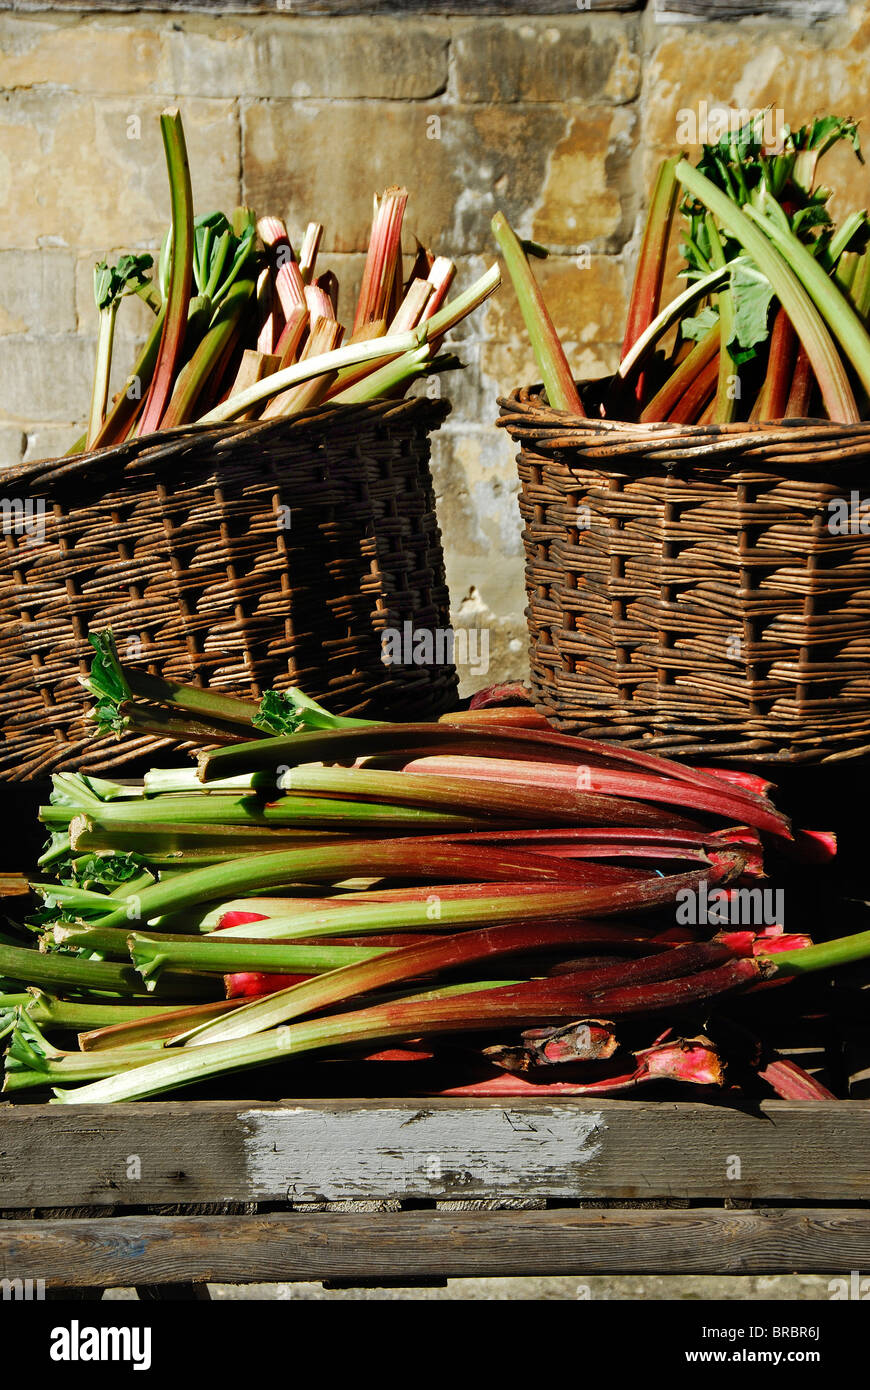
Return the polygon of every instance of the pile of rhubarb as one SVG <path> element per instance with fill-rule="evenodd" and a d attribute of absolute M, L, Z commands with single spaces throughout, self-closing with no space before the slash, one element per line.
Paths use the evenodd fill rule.
<path fill-rule="evenodd" d="M 497 265 L 453 300 L 446 300 L 457 268 L 450 258 L 435 255 L 419 243 L 407 276 L 403 272 L 402 235 L 408 190 L 392 186 L 375 198 L 372 231 L 360 290 L 349 331 L 339 321 L 339 282 L 331 269 L 318 273 L 317 258 L 325 228 L 312 221 L 295 249 L 282 220 L 239 206 L 230 217 L 218 211 L 196 215 L 183 128 L 179 112 L 170 109 L 160 117 L 171 194 L 171 220 L 152 280 L 153 258 L 148 253 L 123 255 L 116 265 L 99 262 L 94 271 L 94 295 L 99 318 L 99 333 L 88 429 L 70 453 L 121 443 L 128 439 L 192 423 L 209 424 L 291 416 L 327 401 L 346 404 L 402 397 L 412 381 L 461 364 L 440 349 L 446 334 L 494 291 L 500 279 Z M 122 301 L 133 294 L 145 300 L 155 316 L 138 358 L 113 402 L 109 400 L 115 325 Z"/>
<path fill-rule="evenodd" d="M 717 142 L 704 146 L 696 165 L 679 156 L 664 160 L 659 168 L 639 253 L 618 372 L 609 383 L 592 383 L 581 395 L 527 258 L 547 255 L 543 247 L 519 240 L 500 212 L 492 224 L 517 294 L 549 404 L 559 411 L 642 423 L 717 424 L 817 417 L 847 424 L 870 418 L 870 221 L 866 210 L 853 210 L 836 224 L 830 209 L 832 190 L 818 182 L 819 161 L 828 150 L 844 140 L 861 159 L 856 122 L 835 116 L 819 117 L 795 131 L 784 127 L 769 144 L 768 113 L 760 112 L 738 129 L 727 130 Z M 662 291 L 673 254 L 681 256 L 684 287 L 662 307 Z"/>
<path fill-rule="evenodd" d="M 369 1094 L 384 1094 L 385 1063 L 399 1064 L 407 1094 L 618 1094 L 646 1083 L 684 1082 L 709 1092 L 828 1097 L 818 1080 L 772 1050 L 764 1021 L 807 1009 L 798 978 L 870 957 L 870 931 L 819 943 L 757 917 L 767 860 L 813 875 L 836 850 L 829 835 L 795 831 L 759 776 L 686 766 L 636 751 L 556 733 L 528 706 L 480 705 L 426 724 L 394 724 L 335 717 L 297 691 L 270 692 L 260 704 L 173 683 L 121 664 L 111 633 L 103 633 L 88 683 L 100 733 L 162 726 L 201 746 L 196 765 L 154 769 L 134 783 L 57 772 L 50 802 L 40 812 L 50 837 L 31 887 L 38 905 L 30 914 L 21 897 L 0 941 L 0 1018 L 6 1036 L 5 1093 L 68 1103 L 134 1101 L 249 1068 L 271 1067 L 283 1092 L 328 1085 L 336 1060 L 365 1068 Z"/>

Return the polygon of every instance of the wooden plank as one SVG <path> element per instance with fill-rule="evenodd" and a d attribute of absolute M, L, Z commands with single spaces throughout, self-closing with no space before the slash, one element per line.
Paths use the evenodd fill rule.
<path fill-rule="evenodd" d="M 579 11 L 627 11 L 643 8 L 643 0 L 501 0 L 0 0 L 0 10 L 25 13 L 42 11 L 113 12 L 151 11 L 162 12 L 280 14 L 307 16 L 384 16 L 408 14 L 469 16 L 528 16 L 575 14 Z"/>
<path fill-rule="evenodd" d="M 844 15 L 848 8 L 848 0 L 655 0 L 655 17 L 658 22 L 686 20 L 730 20 L 753 16 L 768 16 L 776 20 L 795 20 L 809 24 Z"/>
<path fill-rule="evenodd" d="M 0 1277 L 43 1278 L 48 1286 L 75 1279 L 99 1287 L 188 1282 L 270 1282 L 316 1280 L 423 1280 L 433 1277 L 613 1273 L 711 1273 L 838 1272 L 870 1266 L 870 1214 L 852 1209 L 740 1211 L 711 1209 L 651 1210 L 588 1209 L 535 1212 L 413 1212 L 379 1216 L 272 1214 L 259 1217 L 130 1217 L 70 1221 L 0 1222 Z"/>
<path fill-rule="evenodd" d="M 309 1100 L 268 1104 L 160 1102 L 106 1107 L 0 1106 L 0 1210 L 70 1207 L 92 1208 L 244 1201 L 298 1203 L 355 1199 L 550 1197 L 570 1200 L 692 1198 L 816 1201 L 866 1200 L 870 1195 L 870 1102 L 769 1102 L 750 1112 L 696 1103 L 560 1100 Z"/>

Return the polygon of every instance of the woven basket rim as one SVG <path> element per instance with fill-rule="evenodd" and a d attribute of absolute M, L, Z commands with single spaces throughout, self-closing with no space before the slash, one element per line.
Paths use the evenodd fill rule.
<path fill-rule="evenodd" d="M 515 388 L 508 396 L 497 397 L 501 413 L 496 423 L 516 438 L 552 452 L 577 450 L 603 469 L 611 462 L 616 470 L 634 457 L 647 461 L 653 459 L 669 470 L 680 464 L 695 463 L 702 466 L 800 469 L 805 466 L 853 464 L 870 460 L 870 421 L 848 424 L 808 418 L 774 422 L 738 422 L 704 425 L 688 425 L 665 422 L 643 423 L 582 416 L 552 408 L 543 399 L 542 385 Z"/>
<path fill-rule="evenodd" d="M 224 439 L 228 445 L 250 440 L 252 444 L 264 442 L 275 436 L 297 434 L 307 429 L 322 433 L 339 416 L 344 427 L 356 418 L 380 418 L 385 424 L 422 414 L 433 426 L 440 425 L 453 408 L 448 398 L 420 396 L 397 401 L 384 399 L 354 404 L 327 402 L 293 416 L 250 422 L 227 422 L 215 425 L 186 425 L 75 455 L 37 460 L 0 469 L 0 487 L 73 482 L 92 469 L 99 471 L 107 465 L 120 469 L 155 469 L 203 444 L 219 452 Z"/>
<path fill-rule="evenodd" d="M 589 430 L 600 434 L 619 433 L 641 437 L 665 435 L 672 438 L 684 436 L 696 439 L 728 435 L 733 440 L 744 436 L 775 438 L 781 433 L 790 439 L 797 433 L 827 434 L 838 433 L 840 437 L 870 437 L 870 420 L 846 424 L 819 417 L 796 417 L 779 421 L 750 422 L 740 421 L 708 425 L 675 423 L 668 421 L 642 423 L 606 417 L 581 416 L 551 407 L 543 398 L 544 387 L 539 384 L 514 388 L 509 395 L 497 397 L 497 402 L 504 412 L 519 408 L 523 414 L 540 416 L 542 423 L 552 421 L 553 425 L 569 425 L 583 431 Z"/>

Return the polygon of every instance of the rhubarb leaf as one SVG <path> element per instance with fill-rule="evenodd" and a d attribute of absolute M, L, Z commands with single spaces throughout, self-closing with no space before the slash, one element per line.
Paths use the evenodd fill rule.
<path fill-rule="evenodd" d="M 769 335 L 769 313 L 774 291 L 767 277 L 752 264 L 742 260 L 731 266 L 730 286 L 733 308 L 734 340 L 741 352 L 732 351 L 732 355 L 738 363 L 755 356 L 754 347 L 766 341 Z"/>
<path fill-rule="evenodd" d="M 718 322 L 719 315 L 715 308 L 708 306 L 695 316 L 687 316 L 681 320 L 681 332 L 684 339 L 695 341 L 700 341 L 705 338 L 710 331 Z"/>
<path fill-rule="evenodd" d="M 372 721 L 356 720 L 335 716 L 296 687 L 283 691 L 271 690 L 266 692 L 252 721 L 255 727 L 273 735 L 292 735 L 306 730 L 338 728 L 367 724 Z"/>

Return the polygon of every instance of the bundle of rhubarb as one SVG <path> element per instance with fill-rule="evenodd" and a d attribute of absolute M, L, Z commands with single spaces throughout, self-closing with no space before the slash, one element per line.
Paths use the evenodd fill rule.
<path fill-rule="evenodd" d="M 394 186 L 375 199 L 373 224 L 360 293 L 349 334 L 338 320 L 339 281 L 331 270 L 316 271 L 323 226 L 312 221 L 296 251 L 281 220 L 239 206 L 230 219 L 219 211 L 196 216 L 181 116 L 172 109 L 160 117 L 171 194 L 171 225 L 163 243 L 154 280 L 147 278 L 154 261 L 149 254 L 124 255 L 114 267 L 102 262 L 95 267 L 94 292 L 100 322 L 88 429 L 70 452 L 101 447 L 172 427 L 291 416 L 322 402 L 354 403 L 403 395 L 411 381 L 460 364 L 439 350 L 445 335 L 499 285 L 498 267 L 493 267 L 461 295 L 446 302 L 456 269 L 452 259 L 434 255 L 419 243 L 407 277 L 402 270 L 402 227 L 409 194 Z M 111 405 L 109 399 L 115 325 L 122 298 L 138 294 L 153 310 L 154 320 L 138 359 Z"/>
<path fill-rule="evenodd" d="M 616 1092 L 664 1078 L 712 1087 L 752 1084 L 811 1097 L 830 1093 L 754 1036 L 752 1021 L 800 1004 L 800 990 L 775 984 L 870 956 L 870 931 L 814 945 L 806 935 L 784 935 L 782 921 L 744 925 L 759 900 L 766 854 L 820 862 L 835 851 L 829 836 L 795 833 L 757 776 L 693 768 L 627 749 L 555 733 L 530 707 L 472 709 L 429 724 L 391 724 L 335 717 L 296 691 L 272 692 L 259 705 L 177 685 L 121 665 L 110 633 L 93 639 L 98 652 L 89 681 L 100 726 L 108 731 L 160 716 L 182 737 L 202 745 L 196 766 L 155 769 L 134 783 L 59 772 L 41 818 L 51 835 L 31 887 L 41 905 L 0 937 L 0 1006 L 8 1042 L 4 1091 L 74 1103 L 141 1099 L 247 1068 L 281 1063 L 280 1086 L 298 1086 L 297 1058 L 341 1059 L 370 1067 L 369 1092 L 382 1090 L 377 1071 L 385 1057 L 415 1059 L 404 1086 L 413 1093 L 506 1094 L 551 1087 L 573 1094 Z"/>
<path fill-rule="evenodd" d="M 769 113 L 760 112 L 747 123 L 704 148 L 695 167 L 686 158 L 668 158 L 660 165 L 639 253 L 619 367 L 611 382 L 589 386 L 582 399 L 531 269 L 527 254 L 546 255 L 542 247 L 519 241 L 500 212 L 492 224 L 517 294 L 550 406 L 560 410 L 643 423 L 710 424 L 816 416 L 850 424 L 870 415 L 870 224 L 866 210 L 854 210 L 835 225 L 829 207 L 832 190 L 817 183 L 819 160 L 835 144 L 846 140 L 861 159 L 855 122 L 834 116 L 821 117 L 795 131 L 784 128 L 773 145 L 764 143 Z M 662 290 L 669 251 L 677 234 L 687 286 L 662 307 Z"/>

